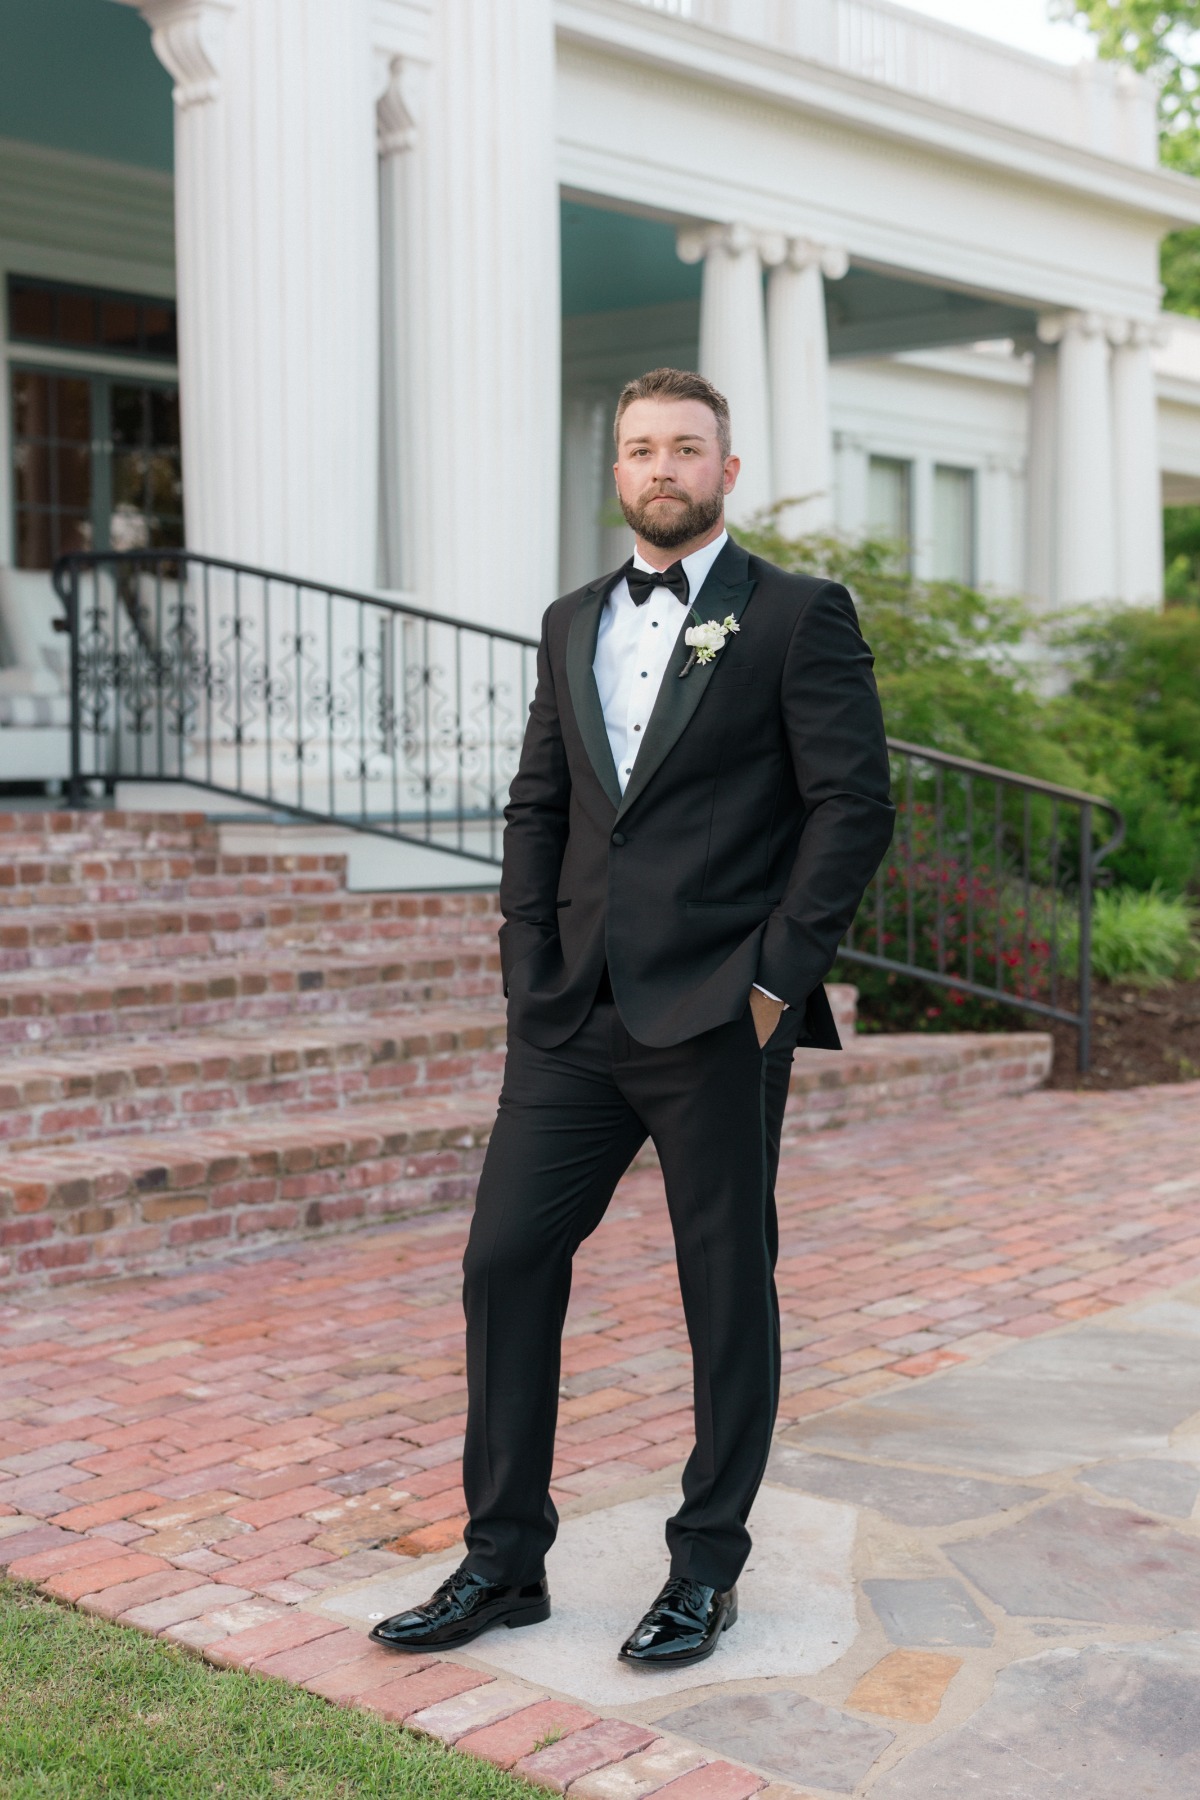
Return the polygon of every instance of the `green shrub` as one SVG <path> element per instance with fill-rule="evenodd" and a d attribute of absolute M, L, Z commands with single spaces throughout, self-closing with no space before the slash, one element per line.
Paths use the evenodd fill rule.
<path fill-rule="evenodd" d="M 1200 939 L 1197 935 L 1198 913 L 1184 900 L 1165 893 L 1156 884 L 1143 893 L 1129 887 L 1101 890 L 1094 896 L 1091 964 L 1095 977 L 1110 982 L 1124 981 L 1147 986 L 1161 985 L 1174 979 L 1192 979 L 1200 968 Z M 1078 923 L 1073 920 L 1064 931 L 1064 951 L 1072 960 L 1078 956 Z"/>
<path fill-rule="evenodd" d="M 789 540 L 770 513 L 738 535 L 747 547 L 781 565 L 840 580 L 853 591 L 874 658 L 889 735 L 1097 794 L 1120 808 L 1126 819 L 1126 840 L 1107 865 L 1122 886 L 1182 894 L 1200 871 L 1200 608 L 1140 609 L 1045 624 L 1020 602 L 950 583 L 919 582 L 905 567 L 896 547 L 875 540 L 855 544 L 830 533 Z M 1051 694 L 1042 678 L 1053 656 L 1060 690 Z"/>

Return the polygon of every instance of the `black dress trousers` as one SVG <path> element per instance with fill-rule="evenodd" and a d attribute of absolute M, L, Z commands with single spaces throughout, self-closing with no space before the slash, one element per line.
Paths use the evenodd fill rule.
<path fill-rule="evenodd" d="M 483 1169 L 464 1262 L 468 1397 L 464 1466 L 467 1567 L 489 1580 L 524 1584 L 540 1577 L 559 1519 L 549 1492 L 558 1402 L 561 1336 L 569 1298 L 574 1251 L 601 1221 L 619 1179 L 649 1136 L 662 1164 L 694 1371 L 695 1446 L 682 1475 L 683 1501 L 665 1528 L 673 1573 L 722 1589 L 735 1581 L 751 1548 L 747 1520 L 769 1453 L 780 1383 L 779 1317 L 774 1275 L 778 1244 L 774 1192 L 781 1126 L 799 1014 L 786 1011 L 766 1048 L 760 1051 L 750 1013 L 673 1047 L 652 1048 L 632 1040 L 611 1001 L 598 997 L 584 1023 L 564 1045 L 543 1050 L 511 1034 L 498 1113 Z"/>

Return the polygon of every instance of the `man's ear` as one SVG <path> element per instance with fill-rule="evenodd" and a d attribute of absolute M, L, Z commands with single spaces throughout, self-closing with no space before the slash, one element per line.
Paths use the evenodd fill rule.
<path fill-rule="evenodd" d="M 726 495 L 734 490 L 741 466 L 740 460 L 737 456 L 731 455 L 725 459 L 723 475 L 723 491 Z"/>

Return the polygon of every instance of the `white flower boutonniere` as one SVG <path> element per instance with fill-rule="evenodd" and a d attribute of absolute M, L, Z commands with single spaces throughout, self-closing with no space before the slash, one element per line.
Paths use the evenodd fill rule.
<path fill-rule="evenodd" d="M 695 664 L 710 662 L 723 647 L 728 636 L 739 632 L 740 625 L 731 613 L 722 621 L 713 620 L 696 623 L 685 631 L 685 642 L 691 651 L 686 663 L 679 673 L 681 678 L 687 675 Z"/>

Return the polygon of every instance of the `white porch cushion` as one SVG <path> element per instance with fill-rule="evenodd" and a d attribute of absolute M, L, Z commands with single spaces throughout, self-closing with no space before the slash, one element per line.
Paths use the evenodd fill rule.
<path fill-rule="evenodd" d="M 53 621 L 62 615 L 62 606 L 53 590 L 50 573 L 0 567 L 0 660 L 31 670 L 47 671 L 64 683 L 69 673 L 69 650 L 66 636 L 54 632 Z"/>

